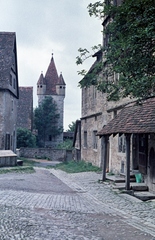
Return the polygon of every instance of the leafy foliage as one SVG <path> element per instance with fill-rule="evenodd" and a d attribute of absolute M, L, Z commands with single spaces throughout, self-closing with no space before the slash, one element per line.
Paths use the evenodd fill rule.
<path fill-rule="evenodd" d="M 71 121 L 73 122 L 72 123 L 68 125 L 68 129 L 67 132 L 74 132 L 75 130 L 75 128 L 76 122 Z"/>
<path fill-rule="evenodd" d="M 89 4 L 88 9 L 90 16 L 94 16 L 99 18 L 103 21 L 104 16 L 108 16 L 108 22 L 104 29 L 104 35 L 107 39 L 107 43 L 102 50 L 104 59 L 104 61 L 100 61 L 99 65 L 102 70 L 99 74 L 93 73 L 93 77 L 88 73 L 87 79 L 82 80 L 80 83 L 82 87 L 84 86 L 93 85 L 91 80 L 89 85 L 87 82 L 91 79 L 97 79 L 99 80 L 94 81 L 94 85 L 103 92 L 107 92 L 110 100 L 117 100 L 121 97 L 125 97 L 129 96 L 132 97 L 143 98 L 154 95 L 155 91 L 155 27 L 154 20 L 155 4 L 154 0 L 124 0 L 121 5 L 117 6 L 109 4 L 105 6 L 103 1 L 99 1 L 93 4 Z M 114 82 L 111 77 L 114 73 L 119 73 L 119 78 Z M 81 54 L 81 64 L 86 59 Z"/>
<path fill-rule="evenodd" d="M 59 115 L 57 111 L 57 106 L 53 99 L 49 96 L 44 99 L 41 105 L 34 110 L 34 121 L 35 127 L 38 131 L 38 145 L 40 146 L 44 146 L 45 148 L 45 142 L 50 135 L 52 139 L 53 138 L 63 132 L 63 128 L 58 126 Z"/>
<path fill-rule="evenodd" d="M 64 143 L 59 144 L 57 148 L 60 149 L 72 150 L 73 148 L 73 141 L 71 139 L 67 139 L 62 142 Z"/>
<path fill-rule="evenodd" d="M 36 145 L 36 139 L 35 135 L 33 135 L 31 131 L 25 128 L 18 128 L 17 131 L 17 148 L 24 147 L 35 147 Z"/>

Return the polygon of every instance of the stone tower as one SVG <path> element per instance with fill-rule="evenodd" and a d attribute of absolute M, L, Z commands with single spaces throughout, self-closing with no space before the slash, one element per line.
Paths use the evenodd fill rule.
<path fill-rule="evenodd" d="M 58 76 L 57 70 L 55 64 L 53 56 L 53 54 L 52 53 L 52 57 L 46 73 L 44 77 L 43 73 L 42 72 L 37 83 L 37 89 L 38 101 L 38 105 L 41 104 L 41 103 L 46 96 L 51 96 L 57 105 L 57 108 L 60 116 L 58 122 L 58 126 L 63 128 L 64 107 L 65 89 L 66 85 L 61 72 L 60 76 Z M 47 136 L 46 146 L 52 147 L 56 147 L 59 144 L 63 142 L 63 133 L 57 136 L 53 139 L 49 136 Z"/>

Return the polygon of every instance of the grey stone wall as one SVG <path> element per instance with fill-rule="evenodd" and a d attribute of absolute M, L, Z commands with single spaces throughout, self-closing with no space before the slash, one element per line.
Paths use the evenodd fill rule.
<path fill-rule="evenodd" d="M 9 139 L 9 143 L 7 144 L 12 151 L 15 152 L 16 150 L 16 128 L 17 110 L 17 100 L 9 91 L 5 90 L 1 90 L 0 93 L 0 134 L 0 149 L 2 150 L 6 149 L 6 134 L 10 136 Z"/>
<path fill-rule="evenodd" d="M 31 131 L 32 131 L 33 123 L 32 124 L 33 114 L 33 87 L 19 87 L 19 98 L 17 108 L 17 127 L 25 128 Z"/>
<path fill-rule="evenodd" d="M 8 157 L 4 156 L 6 157 L 0 157 L 0 167 L 5 167 L 16 166 L 17 164 L 17 158 L 15 157 Z"/>
<path fill-rule="evenodd" d="M 96 90 L 94 86 L 90 86 L 92 87 L 82 89 L 82 107 L 81 130 L 81 159 L 91 163 L 100 167 L 102 164 L 103 159 L 102 158 L 102 149 L 101 140 L 98 136 L 97 145 L 96 149 L 93 148 L 93 131 L 100 131 L 103 127 L 105 125 L 116 116 L 114 114 L 118 114 L 122 106 L 132 101 L 130 98 L 125 98 L 120 100 L 116 102 L 112 101 L 107 101 L 107 97 L 105 93 L 102 93 Z M 121 169 L 121 164 L 124 163 L 124 168 L 126 163 L 125 158 L 126 154 L 118 151 L 118 135 L 115 137 L 111 136 L 109 140 L 109 159 L 107 169 L 115 173 L 119 173 Z M 87 146 L 84 146 L 84 132 L 87 132 Z"/>
<path fill-rule="evenodd" d="M 101 165 L 101 140 L 98 136 L 97 139 L 97 146 L 98 147 L 94 148 L 94 131 L 98 131 L 102 129 L 103 126 L 107 124 L 107 114 L 106 110 L 107 104 L 106 95 L 96 90 L 94 86 L 90 86 L 92 87 L 82 89 L 82 108 L 81 129 L 81 159 L 92 163 L 92 164 L 100 167 Z M 85 131 L 87 134 L 87 146 L 85 146 L 85 141 L 84 137 Z"/>
<path fill-rule="evenodd" d="M 67 161 L 71 160 L 72 156 L 70 155 L 70 151 L 68 151 L 61 149 L 42 148 L 20 148 L 19 153 L 20 157 L 31 158 L 40 158 L 45 159 L 47 158 L 52 161 Z"/>

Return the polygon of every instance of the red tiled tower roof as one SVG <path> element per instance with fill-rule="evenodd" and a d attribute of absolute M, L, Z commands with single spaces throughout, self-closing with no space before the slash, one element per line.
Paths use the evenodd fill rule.
<path fill-rule="evenodd" d="M 58 84 L 61 85 L 66 85 L 64 79 L 62 75 L 62 73 L 61 73 L 58 79 Z"/>
<path fill-rule="evenodd" d="M 51 61 L 48 67 L 47 71 L 45 75 L 46 89 L 46 93 L 47 95 L 56 94 L 56 85 L 58 84 L 59 80 L 57 71 L 54 60 L 53 55 L 52 56 Z"/>
<path fill-rule="evenodd" d="M 45 83 L 45 79 L 42 72 L 41 74 L 37 83 L 37 84 L 41 85 L 42 84 L 47 84 Z"/>

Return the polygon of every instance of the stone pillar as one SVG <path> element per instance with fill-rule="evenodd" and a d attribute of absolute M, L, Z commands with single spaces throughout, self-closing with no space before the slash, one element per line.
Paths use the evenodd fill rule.
<path fill-rule="evenodd" d="M 130 140 L 131 134 L 125 134 L 126 140 L 126 175 L 125 184 L 125 188 L 126 190 L 130 190 Z"/>
<path fill-rule="evenodd" d="M 106 169 L 107 165 L 106 167 L 107 163 L 107 149 L 109 137 L 110 136 L 106 135 L 102 137 L 102 147 L 103 145 L 102 154 L 102 173 L 103 171 L 102 177 L 102 181 L 105 181 L 106 179 Z"/>

